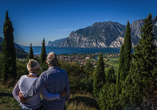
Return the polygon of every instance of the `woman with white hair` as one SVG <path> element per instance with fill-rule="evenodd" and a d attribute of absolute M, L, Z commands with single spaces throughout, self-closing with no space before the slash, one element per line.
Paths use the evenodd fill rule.
<path fill-rule="evenodd" d="M 36 60 L 32 59 L 30 59 L 27 65 L 27 70 L 28 68 L 29 74 L 27 75 L 23 75 L 16 84 L 12 92 L 13 95 L 15 99 L 19 102 L 21 107 L 22 107 L 22 110 L 42 110 L 40 95 L 40 93 L 42 94 L 43 98 L 47 100 L 51 100 L 60 99 L 60 97 L 62 97 L 66 95 L 66 93 L 64 90 L 62 93 L 52 94 L 48 93 L 48 92 L 45 88 L 44 86 L 41 91 L 37 94 L 28 99 L 24 102 L 20 102 L 19 93 L 20 91 L 22 94 L 28 91 L 32 86 L 36 84 L 37 78 L 38 80 L 37 74 L 40 69 L 40 65 L 39 64 Z"/>

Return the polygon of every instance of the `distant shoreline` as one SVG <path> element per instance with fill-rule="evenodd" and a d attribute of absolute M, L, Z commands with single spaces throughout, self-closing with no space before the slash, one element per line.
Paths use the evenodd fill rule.
<path fill-rule="evenodd" d="M 96 53 L 100 53 L 102 50 L 102 53 L 120 53 L 120 48 L 84 48 L 74 47 L 76 48 L 72 47 L 57 47 L 45 46 L 47 55 L 49 52 L 54 52 L 58 55 L 59 54 L 82 54 L 80 53 L 84 54 L 87 53 L 85 54 L 89 53 L 88 54 Z M 39 55 L 41 54 L 41 50 L 42 46 L 32 46 L 33 51 L 34 55 Z M 25 49 L 24 51 L 29 53 L 30 46 L 23 46 L 24 50 Z"/>
<path fill-rule="evenodd" d="M 44 46 L 46 47 L 59 48 L 98 48 L 98 47 L 58 47 L 48 46 Z M 103 48 L 106 49 L 104 48 L 116 49 L 120 49 L 120 46 L 119 48 L 117 47 L 118 48 L 106 47 L 100 47 L 99 48 Z M 31 46 L 34 47 L 43 47 L 41 46 Z M 20 46 L 23 47 L 31 47 L 29 46 Z"/>

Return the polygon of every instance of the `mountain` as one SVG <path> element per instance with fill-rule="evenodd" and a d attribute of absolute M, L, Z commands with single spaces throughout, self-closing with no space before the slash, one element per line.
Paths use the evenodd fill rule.
<path fill-rule="evenodd" d="M 125 33 L 125 30 L 126 26 L 121 24 L 117 22 L 113 22 L 109 21 L 110 22 L 99 22 L 95 23 L 91 26 L 85 27 L 87 28 L 80 29 L 74 32 L 75 31 L 71 32 L 71 33 L 67 39 L 58 46 L 61 47 L 99 47 L 107 47 L 111 46 L 114 47 L 113 41 L 117 41 L 123 38 L 120 37 L 123 37 Z M 120 44 L 116 42 L 115 43 L 116 46 Z"/>
<path fill-rule="evenodd" d="M 76 31 L 71 32 L 67 39 L 66 39 L 58 46 L 61 47 L 95 47 L 99 48 L 103 47 L 120 48 L 122 44 L 124 41 L 124 37 L 125 33 L 126 25 L 123 25 L 117 22 L 114 22 L 110 21 L 108 22 L 99 22 L 95 23 L 91 26 L 89 26 L 85 28 L 80 29 Z M 132 46 L 134 46 L 139 43 L 138 42 L 141 37 L 140 34 L 141 34 L 140 30 L 144 23 L 144 19 L 140 19 L 142 20 L 137 20 L 133 22 L 130 26 L 131 30 L 131 34 L 132 38 L 131 37 L 132 42 Z M 153 27 L 153 32 L 156 36 L 154 37 L 157 37 L 157 16 L 156 16 L 152 19 Z M 155 41 L 155 45 L 157 45 L 157 41 Z"/>
<path fill-rule="evenodd" d="M 130 27 L 131 27 L 131 34 L 132 38 L 137 39 L 137 40 L 133 41 L 135 40 L 131 41 L 135 43 L 133 44 L 138 44 L 138 42 L 141 37 L 141 32 L 140 31 L 142 26 L 143 28 L 144 23 L 144 19 L 140 19 L 142 20 L 137 20 L 132 23 Z M 157 37 L 157 16 L 156 16 L 152 19 L 153 27 L 153 32 L 155 36 L 156 39 L 154 41 L 154 45 L 157 45 L 157 39 L 156 41 Z"/>
<path fill-rule="evenodd" d="M 18 44 L 14 43 L 15 49 L 19 51 L 23 51 L 24 53 L 24 49 L 20 46 Z M 3 40 L 4 38 L 0 37 L 0 43 L 2 46 Z"/>
<path fill-rule="evenodd" d="M 49 41 L 48 43 L 48 46 L 58 47 L 66 38 L 61 38 L 63 39 L 58 39 L 52 42 L 53 41 Z"/>

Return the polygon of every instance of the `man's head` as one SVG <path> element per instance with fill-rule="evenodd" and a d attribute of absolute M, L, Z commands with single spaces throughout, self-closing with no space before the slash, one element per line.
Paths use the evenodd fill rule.
<path fill-rule="evenodd" d="M 49 66 L 57 66 L 57 62 L 58 62 L 56 54 L 54 52 L 50 52 L 47 56 L 47 57 L 46 61 Z"/>

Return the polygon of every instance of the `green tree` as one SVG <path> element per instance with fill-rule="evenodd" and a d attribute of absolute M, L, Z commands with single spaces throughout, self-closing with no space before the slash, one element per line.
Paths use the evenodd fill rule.
<path fill-rule="evenodd" d="M 105 83 L 105 77 L 104 66 L 104 62 L 102 54 L 102 52 L 100 52 L 99 57 L 98 63 L 96 69 L 94 73 L 93 82 L 93 92 L 95 97 L 98 98 L 100 90 L 103 86 Z"/>
<path fill-rule="evenodd" d="M 117 94 L 116 89 L 116 87 L 114 83 L 107 83 L 109 82 L 105 83 L 101 90 L 99 94 L 98 105 L 100 106 L 101 110 L 122 110 L 121 105 L 120 106 L 121 100 L 119 94 Z"/>
<path fill-rule="evenodd" d="M 33 59 L 34 55 L 33 54 L 32 43 L 30 43 L 30 49 L 29 53 L 27 57 L 27 62 L 29 59 Z"/>
<path fill-rule="evenodd" d="M 45 63 L 47 62 L 43 63 L 41 66 L 41 70 L 38 72 L 37 76 L 38 75 L 39 77 L 42 72 L 47 70 L 48 69 L 48 65 Z"/>
<path fill-rule="evenodd" d="M 13 31 L 14 29 L 12 25 L 12 21 L 11 23 L 9 16 L 8 18 L 8 11 L 6 11 L 6 15 L 4 24 L 3 29 L 4 38 L 2 50 L 3 52 L 3 67 L 1 76 L 2 80 L 2 83 L 5 84 L 6 84 L 6 82 L 9 78 L 13 79 L 13 81 L 15 80 L 17 75 L 16 66 L 16 57 L 14 44 L 13 40 L 14 42 Z"/>
<path fill-rule="evenodd" d="M 116 82 L 116 89 L 118 93 L 121 93 L 121 83 L 120 79 L 121 75 L 121 71 L 125 71 L 123 70 L 124 68 L 123 69 L 124 61 L 124 44 L 122 44 L 120 51 L 119 61 L 119 65 L 118 70 Z"/>
<path fill-rule="evenodd" d="M 83 66 L 85 73 L 86 71 L 86 76 L 92 75 L 92 74 L 94 70 L 93 64 L 92 64 L 90 60 L 89 59 L 84 67 Z"/>
<path fill-rule="evenodd" d="M 80 66 L 81 65 L 79 65 L 76 63 L 69 63 L 61 61 L 57 62 L 59 63 L 61 69 L 63 69 L 68 73 L 70 85 L 70 89 L 71 93 L 78 93 L 76 92 L 81 90 L 80 89 L 84 90 L 84 86 L 81 81 L 83 78 L 84 80 L 85 74 L 83 70 Z"/>
<path fill-rule="evenodd" d="M 110 83 L 115 83 L 116 82 L 115 79 L 115 74 L 113 66 L 112 66 L 110 67 L 109 67 L 106 73 L 106 84 L 107 82 Z"/>
<path fill-rule="evenodd" d="M 125 33 L 124 42 L 124 57 L 125 61 L 124 59 L 124 65 L 123 66 L 124 70 L 121 74 L 120 80 L 121 79 L 123 81 L 125 81 L 126 76 L 127 78 L 128 73 L 130 70 L 130 62 L 132 58 L 131 57 L 131 35 L 130 24 L 128 20 Z"/>
<path fill-rule="evenodd" d="M 25 61 L 23 62 L 19 60 L 17 60 L 17 79 L 20 79 L 21 76 L 24 75 L 28 74 L 27 65 L 28 62 Z"/>
<path fill-rule="evenodd" d="M 0 43 L 0 54 L 2 51 L 2 45 L 4 44 Z"/>
<path fill-rule="evenodd" d="M 40 58 L 41 62 L 41 64 L 45 63 L 47 55 L 46 54 L 45 43 L 45 39 L 43 38 L 42 46 Z"/>
<path fill-rule="evenodd" d="M 125 97 L 122 99 L 124 99 L 125 105 L 129 103 L 135 104 L 139 106 L 141 106 L 142 101 L 143 103 L 144 98 L 146 98 L 152 94 L 153 94 L 153 91 L 156 90 L 156 81 L 157 73 L 156 69 L 157 65 L 157 61 L 156 48 L 153 44 L 154 38 L 155 40 L 154 35 L 152 32 L 152 26 L 153 28 L 152 20 L 152 16 L 150 13 L 147 18 L 146 17 L 144 25 L 141 29 L 141 38 L 139 41 L 139 45 L 136 45 L 134 48 L 134 52 L 132 56 L 133 58 L 133 62 L 131 65 L 130 72 L 127 78 L 126 78 L 122 92 L 123 94 L 121 95 Z M 125 100 L 125 99 L 127 99 L 129 100 Z"/>
<path fill-rule="evenodd" d="M 131 57 L 131 46 L 132 48 L 131 43 L 131 33 L 129 20 L 127 23 L 125 35 L 124 40 L 124 63 L 123 67 L 124 69 L 123 70 L 125 71 L 122 71 L 120 77 L 121 75 L 120 79 L 123 81 L 125 81 L 126 76 L 127 78 L 128 73 L 130 70 L 130 63 L 132 58 Z"/>
<path fill-rule="evenodd" d="M 48 65 L 46 63 L 46 59 L 47 55 L 46 54 L 45 43 L 45 39 L 43 38 L 42 46 L 41 51 L 40 58 L 38 60 L 40 63 L 42 69 L 41 69 L 39 73 L 40 73 L 48 69 Z"/>
<path fill-rule="evenodd" d="M 131 33 L 129 20 L 127 23 L 125 35 L 124 40 L 124 42 L 121 48 L 120 53 L 119 65 L 117 77 L 117 85 L 116 83 L 117 92 L 120 93 L 121 91 L 121 83 L 125 81 L 125 79 L 129 73 L 130 69 L 130 63 L 132 58 L 131 57 Z"/>
<path fill-rule="evenodd" d="M 0 70 L 4 69 L 3 68 L 3 56 L 4 55 L 0 54 Z M 0 73 L 0 77 L 2 73 L 2 72 L 1 70 Z"/>

